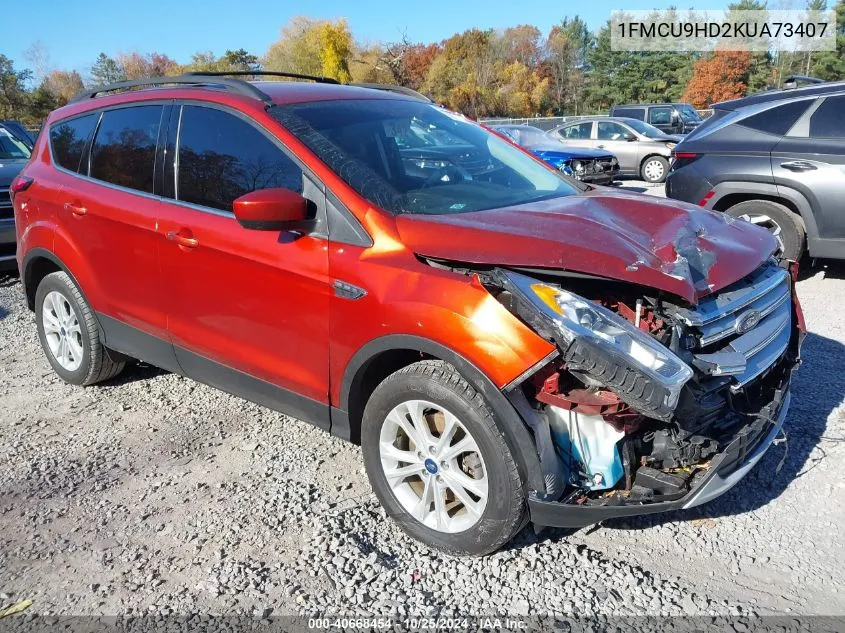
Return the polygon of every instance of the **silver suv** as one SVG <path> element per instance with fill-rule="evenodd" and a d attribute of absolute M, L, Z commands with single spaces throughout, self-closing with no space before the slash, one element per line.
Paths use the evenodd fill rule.
<path fill-rule="evenodd" d="M 565 144 L 604 149 L 614 154 L 618 159 L 622 175 L 639 177 L 650 183 L 660 183 L 664 181 L 669 170 L 669 160 L 672 150 L 682 137 L 675 135 L 668 135 L 651 125 L 635 119 L 622 117 L 591 117 L 568 123 L 554 129 L 549 133 Z"/>

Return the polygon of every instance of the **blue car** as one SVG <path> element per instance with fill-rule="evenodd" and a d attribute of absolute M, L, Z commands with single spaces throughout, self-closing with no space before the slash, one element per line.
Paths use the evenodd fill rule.
<path fill-rule="evenodd" d="M 556 169 L 581 181 L 593 184 L 611 184 L 620 174 L 619 162 L 615 156 L 607 151 L 569 146 L 562 143 L 542 130 L 531 125 L 493 125 L 492 129 L 508 138 L 515 143 L 528 150 Z"/>

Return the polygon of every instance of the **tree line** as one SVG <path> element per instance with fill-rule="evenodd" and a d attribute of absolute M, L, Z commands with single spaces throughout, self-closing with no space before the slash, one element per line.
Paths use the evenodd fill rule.
<path fill-rule="evenodd" d="M 627 52 L 611 50 L 611 22 L 592 32 L 580 17 L 565 18 L 544 35 L 537 27 L 523 24 L 500 30 L 471 29 L 434 43 L 411 42 L 407 37 L 400 42 L 371 44 L 357 43 L 345 19 L 319 20 L 297 16 L 281 29 L 280 37 L 261 55 L 239 48 L 218 56 L 210 52 L 197 52 L 183 65 L 163 52 L 100 54 L 87 73 L 50 67 L 48 51 L 37 43 L 26 53 L 27 68 L 16 68 L 12 60 L 0 53 L 0 118 L 15 118 L 34 125 L 85 88 L 124 80 L 189 72 L 277 70 L 330 77 L 344 83 L 363 82 L 398 84 L 418 90 L 438 102 L 474 118 L 605 113 L 614 103 L 686 101 L 699 108 L 778 85 L 790 74 L 808 74 L 827 80 L 845 79 L 845 0 L 836 0 L 836 51 L 759 53 L 719 51 L 713 53 Z M 765 0 L 738 0 L 730 9 L 766 10 Z M 807 0 L 807 12 L 828 10 L 827 0 Z"/>

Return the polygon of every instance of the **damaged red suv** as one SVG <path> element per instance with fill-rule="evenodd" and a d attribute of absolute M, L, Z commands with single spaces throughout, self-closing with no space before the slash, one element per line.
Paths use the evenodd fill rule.
<path fill-rule="evenodd" d="M 579 184 L 477 124 L 410 94 L 317 82 L 244 81 L 214 76 L 187 76 L 123 83 L 85 94 L 50 115 L 29 163 L 12 186 L 18 239 L 17 260 L 43 348 L 52 367 L 67 382 L 84 386 L 115 377 L 130 359 L 140 359 L 310 422 L 360 445 L 370 482 L 388 514 L 412 536 L 451 553 L 482 554 L 504 545 L 529 519 L 540 525 L 578 527 L 610 518 L 697 506 L 727 491 L 753 467 L 779 432 L 788 408 L 790 375 L 798 362 L 803 323 L 790 272 L 773 258 L 777 243 L 767 230 L 689 205 Z"/>

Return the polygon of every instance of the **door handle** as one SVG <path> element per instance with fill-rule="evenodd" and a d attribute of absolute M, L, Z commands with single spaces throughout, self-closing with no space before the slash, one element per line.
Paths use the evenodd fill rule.
<path fill-rule="evenodd" d="M 780 166 L 788 170 L 795 172 L 799 172 L 815 170 L 818 168 L 811 163 L 804 161 L 791 161 L 789 162 L 781 163 Z"/>
<path fill-rule="evenodd" d="M 73 213 L 74 215 L 81 216 L 85 215 L 87 212 L 87 208 L 83 206 L 75 205 L 67 201 L 64 205 L 64 210 Z"/>
<path fill-rule="evenodd" d="M 183 235 L 176 231 L 170 231 L 166 233 L 166 238 L 170 241 L 174 241 L 179 245 L 188 248 L 194 248 L 198 246 L 198 239 Z"/>

